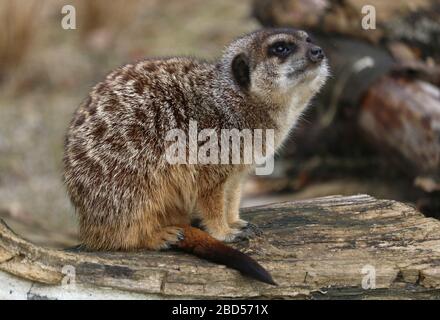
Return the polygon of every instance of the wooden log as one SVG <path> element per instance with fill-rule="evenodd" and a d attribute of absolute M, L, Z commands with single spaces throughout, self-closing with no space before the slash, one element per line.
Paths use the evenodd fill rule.
<path fill-rule="evenodd" d="M 417 185 L 427 192 L 440 191 L 440 89 L 426 82 L 418 80 L 410 80 L 403 78 L 386 76 L 369 88 L 365 96 L 359 112 L 359 125 L 371 141 L 381 150 L 395 158 L 399 158 L 401 165 L 405 166 L 405 171 L 416 178 Z"/>
<path fill-rule="evenodd" d="M 278 283 L 277 287 L 260 283 L 244 277 L 236 271 L 204 261 L 186 254 L 173 251 L 125 253 L 110 252 L 100 253 L 63 251 L 39 247 L 22 239 L 11 231 L 4 223 L 0 223 L 0 298 L 49 299 L 81 298 L 88 299 L 110 298 L 114 299 L 137 298 L 141 299 L 194 298 L 252 298 L 256 297 L 309 299 L 368 298 L 440 298 L 440 221 L 425 217 L 410 206 L 390 200 L 377 200 L 365 194 L 348 197 L 334 196 L 303 201 L 283 203 L 244 209 L 243 216 L 260 226 L 264 232 L 264 236 L 233 245 L 259 260 L 270 271 Z"/>

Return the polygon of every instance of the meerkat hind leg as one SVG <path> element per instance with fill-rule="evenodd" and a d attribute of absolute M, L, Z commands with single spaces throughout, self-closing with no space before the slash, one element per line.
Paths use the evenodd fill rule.
<path fill-rule="evenodd" d="M 142 224 L 144 227 L 142 235 L 143 239 L 142 242 L 142 246 L 150 250 L 159 250 L 168 249 L 184 238 L 184 234 L 182 225 L 189 224 L 189 218 L 182 209 L 177 206 L 170 206 L 163 211 L 157 211 L 149 212 L 144 214 L 144 221 Z"/>
<path fill-rule="evenodd" d="M 179 241 L 184 239 L 183 229 L 180 227 L 172 226 L 168 226 L 156 231 L 154 235 L 146 239 L 146 245 L 147 249 L 154 250 L 162 250 L 169 249 Z"/>

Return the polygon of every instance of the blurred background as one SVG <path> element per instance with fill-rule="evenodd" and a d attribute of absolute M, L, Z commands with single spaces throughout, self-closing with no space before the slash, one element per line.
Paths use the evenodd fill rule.
<path fill-rule="evenodd" d="M 345 195 L 365 193 L 381 198 L 393 199 L 412 204 L 427 216 L 440 218 L 440 2 L 436 0 L 395 1 L 359 0 L 184 0 L 112 0 L 0 0 L 0 217 L 18 234 L 38 244 L 55 247 L 63 247 L 76 244 L 76 220 L 61 180 L 63 140 L 72 113 L 94 84 L 102 79 L 112 69 L 125 63 L 148 56 L 188 55 L 209 59 L 218 57 L 223 47 L 236 37 L 264 26 L 290 26 L 307 30 L 324 49 L 330 59 L 332 78 L 302 120 L 295 133 L 276 160 L 275 172 L 270 176 L 251 177 L 245 186 L 243 206 L 337 194 Z M 76 12 L 76 30 L 64 30 L 61 25 L 63 5 L 74 5 Z"/>

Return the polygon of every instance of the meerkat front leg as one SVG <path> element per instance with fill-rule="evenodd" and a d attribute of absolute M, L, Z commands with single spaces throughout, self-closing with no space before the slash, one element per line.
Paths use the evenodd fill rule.
<path fill-rule="evenodd" d="M 210 235 L 219 240 L 227 242 L 231 242 L 235 240 L 236 236 L 241 231 L 230 227 L 227 221 L 225 210 L 225 186 L 221 185 L 208 193 L 200 194 L 198 201 L 198 206 L 202 221 L 202 224 Z"/>
<path fill-rule="evenodd" d="M 242 180 L 242 175 L 235 177 L 229 179 L 226 185 L 226 214 L 228 223 L 231 228 L 236 228 L 241 230 L 241 233 L 236 238 L 244 239 L 252 237 L 256 235 L 261 235 L 262 231 L 255 225 L 245 220 L 240 218 L 239 214 L 240 202 L 241 198 Z"/>
<path fill-rule="evenodd" d="M 239 213 L 240 204 L 241 196 L 241 189 L 242 179 L 241 175 L 237 175 L 237 176 L 229 178 L 226 184 L 225 189 L 226 196 L 225 199 L 226 213 L 227 221 L 230 227 L 240 229 L 245 228 L 248 224 L 248 222 L 240 218 Z"/>

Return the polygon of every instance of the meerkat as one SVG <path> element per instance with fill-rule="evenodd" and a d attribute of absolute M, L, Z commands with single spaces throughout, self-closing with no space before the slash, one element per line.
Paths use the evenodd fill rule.
<path fill-rule="evenodd" d="M 203 258 L 234 268 L 251 277 L 270 284 L 275 284 L 270 274 L 253 259 L 223 243 L 234 241 L 244 235 L 250 224 L 239 217 L 240 190 L 243 179 L 253 168 L 254 164 L 170 164 L 165 157 L 167 142 L 164 137 L 168 131 L 176 128 L 186 131 L 190 120 L 197 121 L 198 128 L 274 129 L 275 135 L 275 149 L 281 146 L 312 98 L 324 84 L 328 74 L 327 62 L 322 49 L 313 43 L 305 31 L 287 29 L 263 29 L 238 38 L 226 47 L 219 61 L 211 62 L 185 57 L 148 59 L 122 66 L 109 73 L 104 80 L 96 85 L 74 114 L 66 136 L 64 159 L 64 182 L 79 219 L 79 235 L 84 247 L 91 250 L 123 250 L 128 251 L 140 249 L 156 250 L 179 248 Z M 191 218 L 200 217 L 203 230 L 191 226 Z"/>

